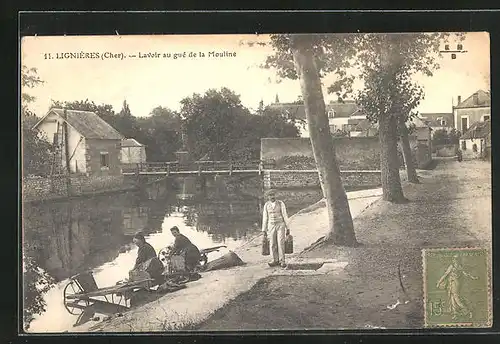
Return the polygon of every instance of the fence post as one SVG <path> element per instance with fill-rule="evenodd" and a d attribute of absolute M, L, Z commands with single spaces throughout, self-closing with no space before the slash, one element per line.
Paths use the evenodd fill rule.
<path fill-rule="evenodd" d="M 232 159 L 229 163 L 229 175 L 232 175 L 233 164 Z"/>
<path fill-rule="evenodd" d="M 170 163 L 167 163 L 167 176 L 171 175 L 170 174 Z"/>
<path fill-rule="evenodd" d="M 200 177 L 202 169 L 201 163 L 198 163 L 198 174 Z"/>
<path fill-rule="evenodd" d="M 262 173 L 262 163 L 263 165 L 262 161 L 259 161 L 258 166 L 258 168 L 259 172 L 258 172 L 260 176 Z"/>

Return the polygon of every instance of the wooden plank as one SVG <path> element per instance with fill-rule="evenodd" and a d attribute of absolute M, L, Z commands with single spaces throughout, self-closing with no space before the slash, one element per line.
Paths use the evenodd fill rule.
<path fill-rule="evenodd" d="M 66 299 L 70 300 L 75 299 L 87 299 L 93 297 L 111 295 L 109 294 L 123 293 L 134 289 L 149 281 L 153 281 L 153 279 L 147 279 L 139 281 L 132 282 L 121 285 L 113 286 L 102 288 L 92 292 L 86 293 L 79 293 L 71 295 L 66 295 Z"/>

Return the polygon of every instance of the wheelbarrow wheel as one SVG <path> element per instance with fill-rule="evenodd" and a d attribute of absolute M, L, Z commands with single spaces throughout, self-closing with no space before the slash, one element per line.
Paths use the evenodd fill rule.
<path fill-rule="evenodd" d="M 203 253 L 202 255 L 201 253 L 200 262 L 200 266 L 203 267 L 208 264 L 208 258 L 207 254 Z"/>
<path fill-rule="evenodd" d="M 63 291 L 63 300 L 64 306 L 69 313 L 73 315 L 79 315 L 83 312 L 84 308 L 85 308 L 91 305 L 90 301 L 86 299 L 68 299 L 68 296 L 75 295 L 83 292 L 80 286 L 74 281 L 70 281 L 65 287 Z"/>
<path fill-rule="evenodd" d="M 158 252 L 158 258 L 162 263 L 165 267 L 168 263 L 170 254 L 170 249 L 167 247 L 166 247 L 162 249 Z"/>

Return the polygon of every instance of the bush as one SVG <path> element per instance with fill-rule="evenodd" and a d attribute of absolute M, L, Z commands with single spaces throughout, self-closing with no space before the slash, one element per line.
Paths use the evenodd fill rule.
<path fill-rule="evenodd" d="M 444 129 L 440 129 L 435 131 L 432 140 L 432 145 L 434 146 L 445 145 L 456 145 L 459 143 L 459 139 L 461 135 L 461 133 L 453 128 L 450 132 Z"/>
<path fill-rule="evenodd" d="M 31 128 L 32 120 L 27 120 L 23 121 L 22 132 L 22 144 L 23 166 L 23 173 L 26 175 L 30 175 L 45 176 L 49 174 L 52 154 L 51 152 L 53 148 L 51 143 L 49 143 L 46 137 L 42 136 L 40 132 Z"/>
<path fill-rule="evenodd" d="M 45 311 L 46 303 L 43 298 L 44 294 L 51 289 L 54 284 L 53 278 L 40 268 L 37 265 L 32 257 L 24 256 L 23 263 L 23 282 L 24 286 L 23 291 L 23 314 L 24 328 L 29 329 L 31 321 L 34 319 L 35 315 L 41 314 Z"/>

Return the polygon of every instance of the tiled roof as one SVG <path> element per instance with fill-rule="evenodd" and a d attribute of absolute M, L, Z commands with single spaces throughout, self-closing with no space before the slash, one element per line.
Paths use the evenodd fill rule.
<path fill-rule="evenodd" d="M 473 123 L 469 129 L 459 138 L 461 139 L 465 139 L 484 138 L 488 138 L 489 135 L 490 137 L 491 131 L 490 120 L 485 120 L 487 121 L 480 121 Z"/>
<path fill-rule="evenodd" d="M 66 119 L 67 123 L 83 136 L 88 139 L 102 139 L 119 140 L 123 139 L 123 135 L 121 134 L 105 121 L 93 112 L 76 110 L 68 110 L 66 112 Z M 64 118 L 64 109 L 58 108 L 52 108 L 49 113 L 53 112 L 63 118 Z"/>
<path fill-rule="evenodd" d="M 446 126 L 453 126 L 454 119 L 452 113 L 420 113 L 420 116 L 422 120 L 426 122 L 429 126 L 434 127 L 442 127 L 442 125 L 440 121 L 438 121 L 439 118 L 446 121 Z"/>
<path fill-rule="evenodd" d="M 145 146 L 134 139 L 132 138 L 128 138 L 123 140 L 122 141 L 121 146 L 124 147 L 140 147 Z"/>
<path fill-rule="evenodd" d="M 332 102 L 325 104 L 327 112 L 332 109 L 335 111 L 334 118 L 344 118 L 349 117 L 357 112 L 359 108 L 354 101 L 350 100 L 346 100 L 343 102 Z M 296 119 L 306 119 L 305 108 L 303 104 L 281 103 L 275 103 L 270 105 L 270 108 L 280 110 L 284 114 L 288 113 Z"/>
<path fill-rule="evenodd" d="M 455 108 L 463 108 L 480 107 L 491 106 L 491 97 L 490 93 L 482 90 L 479 90 L 466 99 L 458 104 Z M 475 95 L 477 95 L 477 102 L 475 102 L 474 94 Z"/>
<path fill-rule="evenodd" d="M 417 128 L 421 128 L 426 127 L 430 128 L 429 124 L 423 119 L 421 117 L 417 116 L 415 116 L 412 120 L 407 122 L 407 125 L 412 124 L 414 124 Z"/>

